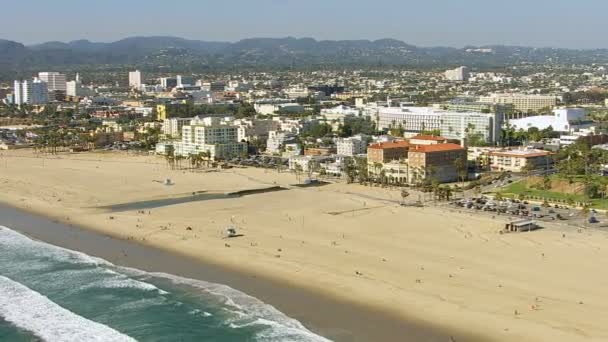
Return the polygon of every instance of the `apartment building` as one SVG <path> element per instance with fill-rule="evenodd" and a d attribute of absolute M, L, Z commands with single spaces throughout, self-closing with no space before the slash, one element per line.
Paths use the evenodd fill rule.
<path fill-rule="evenodd" d="M 276 131 L 270 131 L 268 135 L 266 150 L 267 153 L 276 154 L 281 153 L 282 149 L 284 149 L 287 144 L 295 141 L 295 134 L 286 132 Z"/>
<path fill-rule="evenodd" d="M 233 125 L 231 122 L 218 117 L 208 117 L 204 118 L 194 118 L 189 124 L 182 127 L 182 140 L 173 144 L 174 148 L 175 154 L 185 156 L 202 152 L 210 153 L 211 158 L 216 159 L 228 159 L 234 157 L 240 156 L 247 152 L 247 144 L 238 141 L 238 126 Z"/>
<path fill-rule="evenodd" d="M 181 136 L 182 130 L 184 126 L 191 124 L 192 118 L 170 118 L 164 120 L 162 126 L 162 132 L 165 136 L 173 138 L 177 138 Z"/>
<path fill-rule="evenodd" d="M 338 155 L 347 156 L 354 156 L 366 153 L 367 149 L 367 144 L 368 138 L 362 135 L 345 138 L 340 138 L 336 140 L 336 147 Z"/>
<path fill-rule="evenodd" d="M 48 94 L 47 83 L 37 78 L 32 79 L 34 80 L 14 80 L 14 104 L 20 106 L 24 104 L 33 105 L 39 105 L 48 103 Z"/>
<path fill-rule="evenodd" d="M 528 149 L 524 149 L 520 150 L 493 151 L 488 153 L 488 162 L 491 170 L 496 171 L 502 171 L 521 172 L 527 169 L 547 169 L 552 166 L 553 162 L 551 157 L 552 153 L 544 150 Z"/>
<path fill-rule="evenodd" d="M 136 71 L 129 72 L 129 87 L 133 89 L 137 89 L 137 90 L 141 89 L 143 83 L 142 82 L 142 73 L 138 70 L 134 70 Z"/>
<path fill-rule="evenodd" d="M 469 78 L 469 71 L 468 67 L 464 66 L 462 66 L 451 70 L 447 70 L 444 74 L 445 78 L 449 81 L 467 81 Z"/>

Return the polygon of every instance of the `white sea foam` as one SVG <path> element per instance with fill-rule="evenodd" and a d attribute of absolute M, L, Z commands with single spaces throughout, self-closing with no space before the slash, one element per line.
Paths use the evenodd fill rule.
<path fill-rule="evenodd" d="M 55 342 L 69 342 L 73 341 L 92 342 L 111 342 L 134 341 L 134 339 L 100 323 L 94 322 L 73 313 L 58 305 L 42 295 L 6 277 L 0 276 L 0 316 L 5 320 L 22 329 L 29 331 L 44 340 Z"/>
<path fill-rule="evenodd" d="M 103 288 L 110 289 L 117 289 L 124 288 L 135 289 L 145 291 L 156 291 L 160 294 L 168 294 L 168 292 L 158 288 L 154 285 L 148 283 L 142 282 L 125 277 L 114 277 L 116 278 L 106 279 L 85 286 L 81 289 Z"/>
<path fill-rule="evenodd" d="M 25 249 L 32 253 L 58 261 L 95 266 L 102 266 L 97 270 L 109 274 L 116 274 L 118 278 L 103 281 L 99 283 L 93 283 L 89 287 L 104 287 L 108 288 L 125 287 L 131 287 L 143 290 L 158 290 L 162 295 L 167 293 L 151 284 L 126 277 L 122 279 L 123 273 L 144 278 L 149 277 L 163 278 L 171 281 L 175 284 L 188 286 L 199 289 L 217 298 L 221 298 L 226 306 L 231 307 L 235 317 L 226 322 L 234 327 L 256 325 L 261 325 L 269 327 L 259 333 L 258 338 L 264 341 L 286 341 L 318 341 L 327 342 L 328 340 L 309 331 L 298 321 L 287 316 L 272 306 L 244 293 L 225 285 L 181 277 L 164 273 L 151 273 L 140 270 L 124 267 L 118 267 L 103 259 L 90 256 L 85 254 L 31 239 L 6 227 L 0 226 L 0 247 L 8 247 L 14 250 Z M 107 267 L 120 271 L 115 272 Z"/>
<path fill-rule="evenodd" d="M 52 258 L 57 261 L 80 264 L 95 265 L 112 265 L 108 261 L 79 252 L 53 245 L 40 241 L 34 240 L 7 227 L 0 226 L 0 245 L 4 248 L 9 248 L 16 251 L 25 250 L 30 254 L 32 254 L 36 256 Z"/>
<path fill-rule="evenodd" d="M 203 291 L 223 299 L 225 305 L 232 307 L 237 317 L 228 321 L 228 325 L 234 328 L 256 325 L 261 325 L 269 327 L 258 333 L 257 338 L 262 341 L 311 341 L 328 342 L 329 340 L 310 331 L 298 321 L 287 316 L 272 306 L 244 293 L 225 285 L 187 278 L 164 273 L 151 273 L 129 268 L 125 268 L 126 272 L 130 272 L 137 275 L 142 276 L 154 277 L 168 279 L 174 283 L 180 285 L 186 285 Z"/>

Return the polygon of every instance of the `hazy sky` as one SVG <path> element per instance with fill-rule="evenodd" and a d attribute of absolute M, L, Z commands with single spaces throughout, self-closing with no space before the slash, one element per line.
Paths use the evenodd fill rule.
<path fill-rule="evenodd" d="M 311 37 L 319 39 L 362 39 L 394 38 L 422 46 L 455 46 L 495 44 L 584 48 L 608 47 L 608 0 L 338 0 L 116 0 L 0 0 L 0 7 L 4 12 L 0 20 L 0 38 L 19 41 L 28 44 L 54 40 L 66 41 L 83 38 L 95 41 L 111 41 L 134 35 L 168 35 L 194 39 L 231 41 L 253 37 Z"/>

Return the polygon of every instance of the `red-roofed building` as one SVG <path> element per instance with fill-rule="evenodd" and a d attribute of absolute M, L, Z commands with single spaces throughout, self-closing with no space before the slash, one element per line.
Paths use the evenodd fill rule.
<path fill-rule="evenodd" d="M 452 182 L 458 180 L 458 171 L 455 165 L 455 161 L 460 158 L 464 163 L 467 160 L 466 149 L 457 144 L 449 143 L 441 143 L 443 144 L 423 145 L 417 145 L 409 149 L 408 158 L 409 167 L 419 176 L 417 178 L 425 179 L 429 177 L 440 182 Z"/>
<path fill-rule="evenodd" d="M 416 145 L 426 145 L 439 144 L 443 144 L 448 142 L 448 139 L 440 136 L 430 135 L 418 135 L 409 139 L 409 143 Z"/>
<path fill-rule="evenodd" d="M 440 182 L 447 182 L 458 181 L 458 171 L 454 162 L 459 158 L 466 163 L 466 149 L 457 144 L 447 143 L 445 138 L 429 136 L 419 136 L 416 141 L 423 141 L 423 144 L 412 144 L 412 140 L 406 141 L 398 141 L 373 144 L 368 147 L 368 171 L 378 179 L 385 177 L 391 182 L 397 181 L 401 182 L 405 181 L 411 184 L 420 182 L 430 177 Z"/>
<path fill-rule="evenodd" d="M 408 150 L 411 144 L 407 141 L 401 140 L 399 141 L 385 142 L 373 144 L 368 147 L 367 153 L 368 163 L 384 163 L 396 160 L 407 158 Z"/>

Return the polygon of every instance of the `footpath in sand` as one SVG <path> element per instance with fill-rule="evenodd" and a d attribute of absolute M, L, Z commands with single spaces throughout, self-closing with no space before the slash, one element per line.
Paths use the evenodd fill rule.
<path fill-rule="evenodd" d="M 292 174 L 260 169 L 232 169 L 219 172 L 197 172 L 169 170 L 163 158 L 112 153 L 92 153 L 41 158 L 28 151 L 9 151 L 0 154 L 0 201 L 117 236 L 273 278 L 396 313 L 408 319 L 416 319 L 505 341 L 608 341 L 608 234 L 595 230 L 579 232 L 573 229 L 549 227 L 532 233 L 498 235 L 505 220 L 466 214 L 443 208 L 406 208 L 398 206 L 399 192 L 341 184 L 304 188 L 288 187 L 297 181 Z M 290 190 L 254 194 L 240 197 L 225 197 L 228 192 L 276 186 L 285 186 Z M 244 236 L 227 240 L 223 238 L 225 227 L 235 225 Z M 161 183 L 168 177 L 175 183 L 168 186 Z"/>

